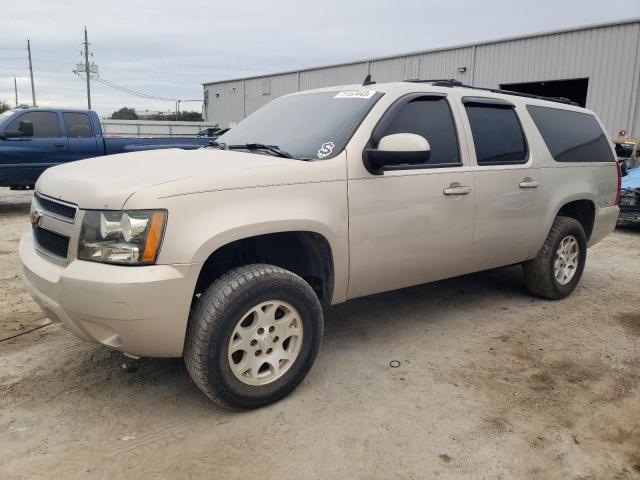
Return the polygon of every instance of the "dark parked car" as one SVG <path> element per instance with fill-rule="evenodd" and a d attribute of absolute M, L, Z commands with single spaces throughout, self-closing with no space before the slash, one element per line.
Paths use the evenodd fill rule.
<path fill-rule="evenodd" d="M 14 189 L 31 189 L 43 171 L 52 166 L 92 157 L 145 150 L 174 148 L 189 149 L 200 148 L 209 142 L 210 138 L 178 137 L 129 138 L 105 138 L 97 115 L 94 111 L 40 108 L 33 107 L 13 109 L 0 114 L 0 187 L 10 187 Z"/>
<path fill-rule="evenodd" d="M 640 224 L 640 168 L 634 168 L 628 171 L 627 175 L 622 178 L 620 204 L 619 202 L 620 211 L 618 223 L 627 223 Z"/>

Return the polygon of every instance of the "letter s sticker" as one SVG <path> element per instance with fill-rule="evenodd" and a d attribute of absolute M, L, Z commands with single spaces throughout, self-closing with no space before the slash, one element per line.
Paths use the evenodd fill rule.
<path fill-rule="evenodd" d="M 325 142 L 318 151 L 317 156 L 320 159 L 324 158 L 330 155 L 335 147 L 335 144 L 332 142 Z"/>

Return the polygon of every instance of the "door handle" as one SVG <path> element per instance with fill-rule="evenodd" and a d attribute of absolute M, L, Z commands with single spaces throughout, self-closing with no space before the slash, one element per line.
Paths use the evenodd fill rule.
<path fill-rule="evenodd" d="M 65 148 L 66 146 L 66 144 L 62 143 L 57 143 L 53 145 L 55 146 L 53 147 L 60 148 Z"/>
<path fill-rule="evenodd" d="M 519 183 L 519 187 L 522 188 L 537 188 L 539 185 L 539 181 L 531 179 L 530 177 L 526 177 Z"/>
<path fill-rule="evenodd" d="M 444 195 L 465 195 L 470 193 L 471 188 L 467 186 L 463 186 L 459 183 L 455 182 L 451 183 L 449 187 L 444 189 L 443 192 Z"/>

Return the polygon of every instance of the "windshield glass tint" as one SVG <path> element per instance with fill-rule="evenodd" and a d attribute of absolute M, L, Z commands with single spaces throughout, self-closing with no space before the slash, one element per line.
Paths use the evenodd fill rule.
<path fill-rule="evenodd" d="M 621 144 L 616 144 L 615 147 L 616 155 L 620 158 L 628 158 L 632 155 L 633 145 Z"/>
<path fill-rule="evenodd" d="M 356 90 L 358 91 L 340 92 L 336 91 L 295 95 L 278 98 L 252 114 L 217 140 L 228 145 L 258 143 L 275 146 L 297 158 L 322 159 L 334 157 L 343 150 L 356 129 L 374 104 L 383 94 L 369 90 Z"/>

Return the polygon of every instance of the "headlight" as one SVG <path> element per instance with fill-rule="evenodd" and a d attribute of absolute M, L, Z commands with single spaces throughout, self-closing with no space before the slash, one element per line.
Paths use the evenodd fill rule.
<path fill-rule="evenodd" d="M 87 211 L 84 216 L 78 249 L 78 259 L 115 264 L 136 265 L 153 264 L 156 260 L 160 246 L 166 222 L 167 213 L 163 210 L 130 210 L 126 211 Z"/>

